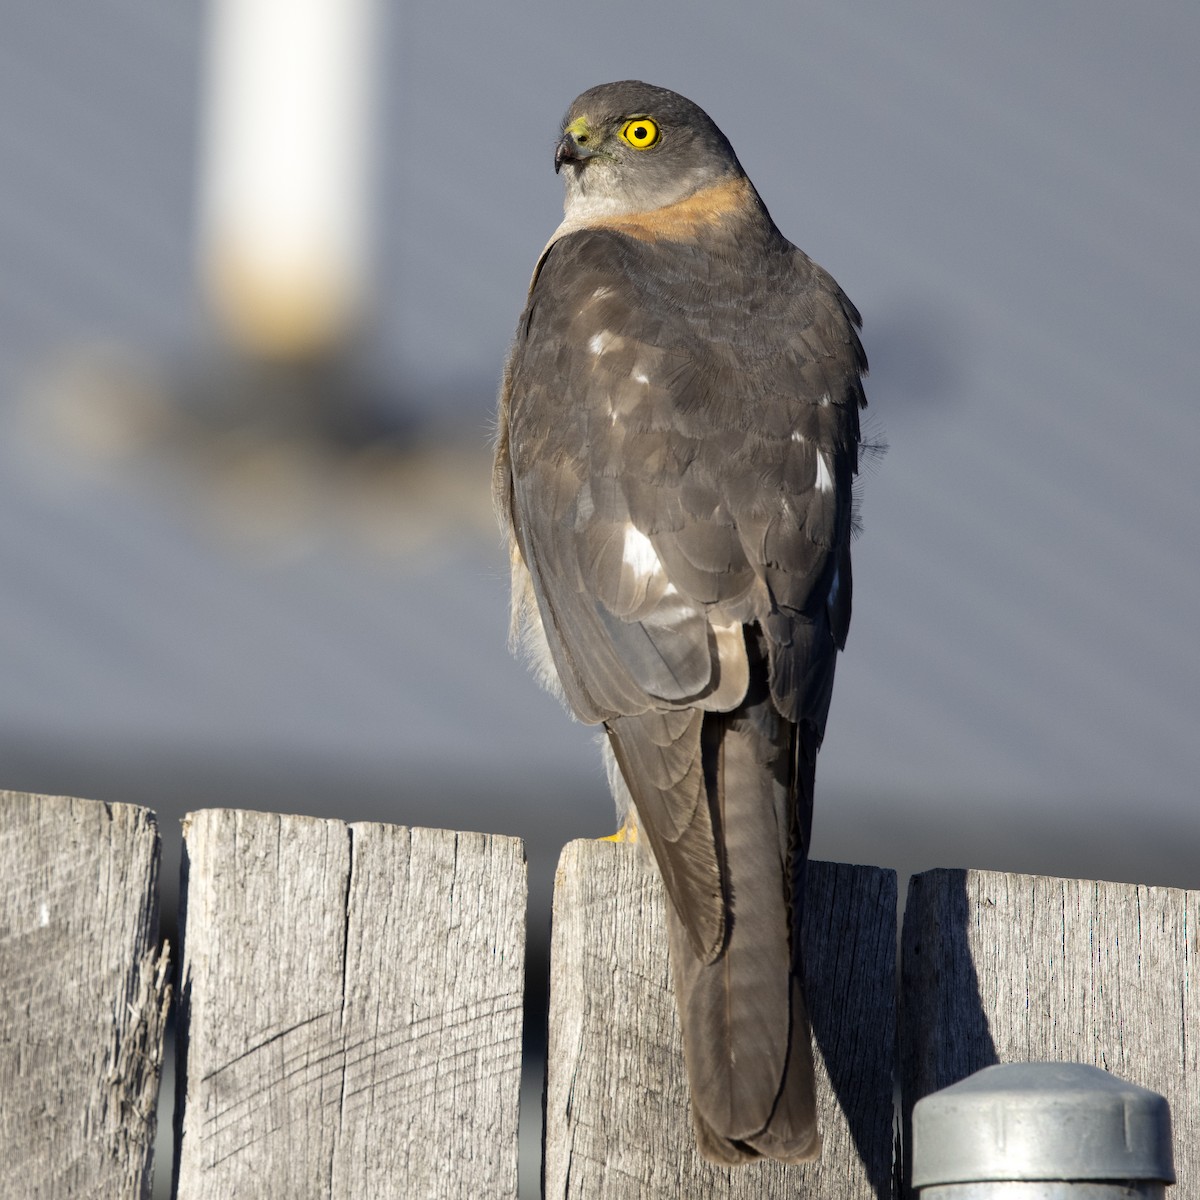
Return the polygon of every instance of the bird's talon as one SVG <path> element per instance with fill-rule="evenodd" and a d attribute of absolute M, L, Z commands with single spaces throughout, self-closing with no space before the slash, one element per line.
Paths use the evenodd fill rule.
<path fill-rule="evenodd" d="M 597 839 L 615 843 L 628 843 L 635 844 L 639 841 L 638 830 L 636 825 L 627 821 L 613 834 Z"/>

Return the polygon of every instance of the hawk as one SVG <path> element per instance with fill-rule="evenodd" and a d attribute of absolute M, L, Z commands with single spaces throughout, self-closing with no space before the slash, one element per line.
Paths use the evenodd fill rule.
<path fill-rule="evenodd" d="M 803 989 L 799 933 L 811 823 L 815 762 L 826 724 L 837 654 L 845 645 L 851 610 L 850 546 L 866 360 L 858 336 L 859 314 L 832 278 L 779 232 L 721 130 L 698 106 L 670 90 L 626 80 L 586 90 L 568 109 L 553 161 L 565 179 L 564 218 L 538 260 L 503 378 L 494 480 L 497 507 L 511 546 L 514 636 L 580 720 L 604 725 L 613 791 L 653 851 L 668 894 L 669 948 L 699 1150 L 711 1161 L 728 1164 L 764 1157 L 795 1163 L 819 1157 L 810 1028 Z"/>

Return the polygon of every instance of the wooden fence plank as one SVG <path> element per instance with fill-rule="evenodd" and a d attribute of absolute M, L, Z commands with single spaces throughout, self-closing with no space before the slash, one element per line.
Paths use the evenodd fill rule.
<path fill-rule="evenodd" d="M 1076 1061 L 1095 1065 L 1166 1096 L 1171 1105 L 1180 1196 L 1194 1195 L 1200 1183 L 1200 891 L 978 871 L 938 870 L 916 876 L 911 880 L 903 932 L 902 1013 L 902 1077 L 906 1131 L 910 1126 L 911 1107 L 919 1098 L 997 1061 Z"/>
<path fill-rule="evenodd" d="M 819 1100 L 824 1149 L 821 1163 L 791 1168 L 768 1162 L 723 1169 L 707 1163 L 696 1152 L 690 1119 L 680 1037 L 667 959 L 663 887 L 644 847 L 578 840 L 565 847 L 556 878 L 551 955 L 551 1016 L 548 1057 L 545 1197 L 817 1197 L 823 1200 L 874 1200 L 893 1196 L 893 1073 L 895 1038 L 896 879 L 891 870 L 820 863 L 810 865 L 805 944 L 808 990 L 817 1050 Z"/>
<path fill-rule="evenodd" d="M 180 1200 L 250 1195 L 260 1198 L 515 1196 L 516 1190 L 526 891 L 523 847 L 515 838 L 210 809 L 190 816 L 185 828 L 187 886 L 180 1025 L 186 1045 L 181 1067 L 183 1112 L 178 1181 Z"/>
<path fill-rule="evenodd" d="M 167 961 L 158 948 L 157 880 L 159 841 L 153 813 L 133 806 L 0 792 L 0 1161 L 2 1194 L 34 1198 L 116 1200 L 149 1196 L 156 1101 L 169 993 Z"/>

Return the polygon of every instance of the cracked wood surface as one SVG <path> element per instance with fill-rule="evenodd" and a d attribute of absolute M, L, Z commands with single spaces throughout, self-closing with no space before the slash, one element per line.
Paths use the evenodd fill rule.
<path fill-rule="evenodd" d="M 53 1200 L 132 1200 L 149 1195 L 157 1093 L 169 992 L 167 959 L 159 954 L 156 886 L 160 844 L 153 814 L 141 807 L 0 791 L 0 1135 L 0 1194 Z"/>
<path fill-rule="evenodd" d="M 903 1024 L 901 1065 L 906 1128 L 916 1100 L 995 1062 L 1072 1061 L 1098 1066 L 1167 1097 L 1171 1107 L 1179 1197 L 1200 1193 L 1200 891 L 972 870 L 936 870 L 912 877 L 903 930 L 902 996 L 912 1018 Z"/>
<path fill-rule="evenodd" d="M 260 1198 L 516 1196 L 526 885 L 523 849 L 517 838 L 208 809 L 185 821 L 186 890 L 180 1028 L 185 1054 L 179 1069 L 184 1098 L 179 1174 L 179 1200 L 251 1195 Z"/>
<path fill-rule="evenodd" d="M 821 1163 L 787 1168 L 771 1162 L 724 1169 L 705 1163 L 696 1152 L 691 1126 L 680 1036 L 667 959 L 663 887 L 645 847 L 600 841 L 575 841 L 564 849 L 556 877 L 551 957 L 551 1017 L 548 1060 L 545 1194 L 548 1199 L 699 1196 L 739 1198 L 819 1197 L 823 1200 L 881 1200 L 893 1196 L 893 1071 L 895 1036 L 896 877 L 892 870 L 811 862 L 804 936 L 808 994 L 814 1028 L 823 1152 Z"/>

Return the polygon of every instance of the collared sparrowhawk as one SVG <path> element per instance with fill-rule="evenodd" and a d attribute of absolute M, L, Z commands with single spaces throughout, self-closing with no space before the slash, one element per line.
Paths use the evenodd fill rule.
<path fill-rule="evenodd" d="M 812 1054 L 799 945 L 816 757 L 826 725 L 837 653 L 845 645 L 851 610 L 850 546 L 866 360 L 856 331 L 860 315 L 831 277 L 780 234 L 722 132 L 697 105 L 664 88 L 629 80 L 595 87 L 576 98 L 565 118 L 554 165 L 565 177 L 565 216 L 537 263 L 502 383 L 494 483 L 498 511 L 511 543 L 514 635 L 580 720 L 605 726 L 619 802 L 626 790 L 668 891 L 669 947 L 699 1149 L 712 1161 L 732 1164 L 764 1156 L 795 1163 L 819 1156 Z"/>

